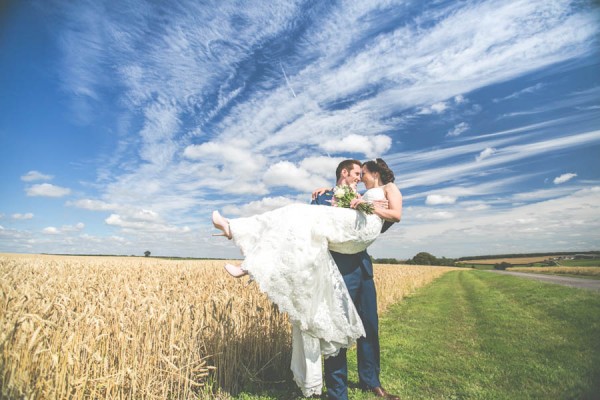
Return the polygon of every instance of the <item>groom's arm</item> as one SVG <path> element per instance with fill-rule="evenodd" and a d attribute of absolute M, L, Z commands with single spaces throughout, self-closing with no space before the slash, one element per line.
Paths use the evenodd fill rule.
<path fill-rule="evenodd" d="M 331 205 L 331 203 L 333 196 L 333 192 L 332 190 L 328 190 L 318 195 L 314 198 L 312 199 L 311 204 L 318 205 Z"/>

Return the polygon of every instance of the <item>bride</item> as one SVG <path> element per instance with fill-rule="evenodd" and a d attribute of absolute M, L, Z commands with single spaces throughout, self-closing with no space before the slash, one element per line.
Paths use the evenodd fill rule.
<path fill-rule="evenodd" d="M 222 235 L 234 241 L 245 257 L 240 268 L 229 264 L 224 266 L 230 274 L 237 277 L 248 274 L 257 282 L 260 288 L 282 311 L 288 314 L 293 327 L 291 368 L 296 382 L 306 397 L 322 393 L 321 355 L 328 357 L 337 355 L 341 348 L 350 347 L 360 337 L 365 335 L 365 331 L 339 271 L 328 250 L 346 254 L 354 254 L 366 249 L 380 234 L 384 220 L 400 222 L 402 207 L 402 197 L 394 182 L 394 175 L 382 159 L 363 163 L 361 179 L 367 189 L 363 196 L 357 195 L 348 208 L 315 206 L 306 204 L 293 204 L 258 215 L 246 218 L 226 219 L 217 212 L 213 211 L 213 225 L 222 231 Z M 373 207 L 372 215 L 355 209 L 362 203 L 380 204 L 381 200 L 387 201 L 387 207 Z"/>

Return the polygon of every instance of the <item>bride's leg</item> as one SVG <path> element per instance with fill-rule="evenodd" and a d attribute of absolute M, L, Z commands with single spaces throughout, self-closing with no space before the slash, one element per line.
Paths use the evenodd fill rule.
<path fill-rule="evenodd" d="M 221 216 L 219 212 L 215 210 L 212 214 L 212 218 L 213 224 L 216 228 L 224 232 L 222 233 L 224 234 L 212 235 L 215 236 L 219 236 L 219 235 L 227 237 L 229 239 L 233 238 L 232 237 L 229 225 L 229 221 L 223 217 Z"/>
<path fill-rule="evenodd" d="M 247 275 L 247 271 L 243 270 L 241 267 L 232 265 L 233 264 L 226 264 L 224 267 L 227 272 L 232 276 L 238 278 Z"/>

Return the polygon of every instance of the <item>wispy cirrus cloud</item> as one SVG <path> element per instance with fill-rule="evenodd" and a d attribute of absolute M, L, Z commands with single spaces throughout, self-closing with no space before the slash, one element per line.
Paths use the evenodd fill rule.
<path fill-rule="evenodd" d="M 104 222 L 113 229 L 148 234 L 153 230 L 188 237 L 187 226 L 198 227 L 210 207 L 224 207 L 240 215 L 282 204 L 302 192 L 332 184 L 335 165 L 345 157 L 370 158 L 382 155 L 399 174 L 397 184 L 404 189 L 420 187 L 408 200 L 426 197 L 431 205 L 460 206 L 465 197 L 488 195 L 508 187 L 500 184 L 494 189 L 478 186 L 481 176 L 494 176 L 533 156 L 599 142 L 598 133 L 570 128 L 559 134 L 543 131 L 562 117 L 519 127 L 501 125 L 503 130 L 482 131 L 468 118 L 483 109 L 468 112 L 472 92 L 566 61 L 579 59 L 593 52 L 598 29 L 595 14 L 564 0 L 443 2 L 421 7 L 404 1 L 382 1 L 308 4 L 297 2 L 212 4 L 184 1 L 172 6 L 133 0 L 128 7 L 112 8 L 101 2 L 58 2 L 68 23 L 59 40 L 63 53 L 61 82 L 82 122 L 94 118 L 94 105 L 108 101 L 117 104 L 114 130 L 119 134 L 118 144 L 108 163 L 99 167 L 98 195 L 67 203 L 82 209 L 111 213 Z M 453 138 L 419 149 L 403 143 L 412 135 L 410 122 L 426 118 L 447 122 L 437 133 Z M 527 83 L 496 96 L 503 103 L 548 89 L 544 83 Z M 31 193 L 60 193 L 60 187 L 39 187 Z M 432 217 L 451 218 L 459 212 L 440 210 Z M 490 209 L 487 202 L 468 204 L 473 209 Z M 141 218 L 140 210 L 151 211 L 156 219 Z M 572 105 L 585 106 L 579 99 Z M 406 19 L 407 9 L 415 13 Z"/>
<path fill-rule="evenodd" d="M 542 83 L 537 83 L 537 84 L 530 86 L 527 87 L 502 98 L 497 99 L 493 99 L 494 102 L 498 102 L 518 98 L 525 94 L 533 93 L 542 89 L 545 85 Z"/>
<path fill-rule="evenodd" d="M 518 144 L 502 147 L 496 147 L 492 157 L 485 157 L 477 161 L 471 161 L 467 162 L 461 161 L 441 167 L 436 167 L 403 174 L 397 182 L 400 187 L 407 188 L 415 186 L 438 184 L 442 182 L 450 182 L 479 174 L 484 170 L 506 165 L 538 155 L 556 151 L 600 142 L 600 131 L 593 131 L 583 133 L 567 135 L 551 139 L 522 144 Z M 398 168 L 396 158 L 391 166 Z M 476 154 L 477 158 L 485 149 Z M 483 143 L 486 148 L 493 148 Z M 466 147 L 470 150 L 474 148 Z"/>

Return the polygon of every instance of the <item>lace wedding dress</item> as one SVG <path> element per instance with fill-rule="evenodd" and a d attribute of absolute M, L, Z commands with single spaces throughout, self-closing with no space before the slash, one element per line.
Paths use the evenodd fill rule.
<path fill-rule="evenodd" d="M 360 337 L 365 335 L 363 326 L 338 269 L 328 250 L 349 254 L 354 254 L 366 249 L 379 235 L 383 221 L 377 215 L 368 215 L 352 209 L 302 204 L 292 204 L 269 212 L 246 218 L 230 219 L 229 223 L 233 239 L 245 256 L 242 266 L 282 312 L 286 312 L 292 322 L 293 333 L 292 370 L 296 382 L 305 396 L 322 393 L 321 353 L 324 357 L 337 355 L 341 349 L 351 346 Z M 363 197 L 367 201 L 385 199 L 383 189 L 379 187 L 368 190 Z"/>

